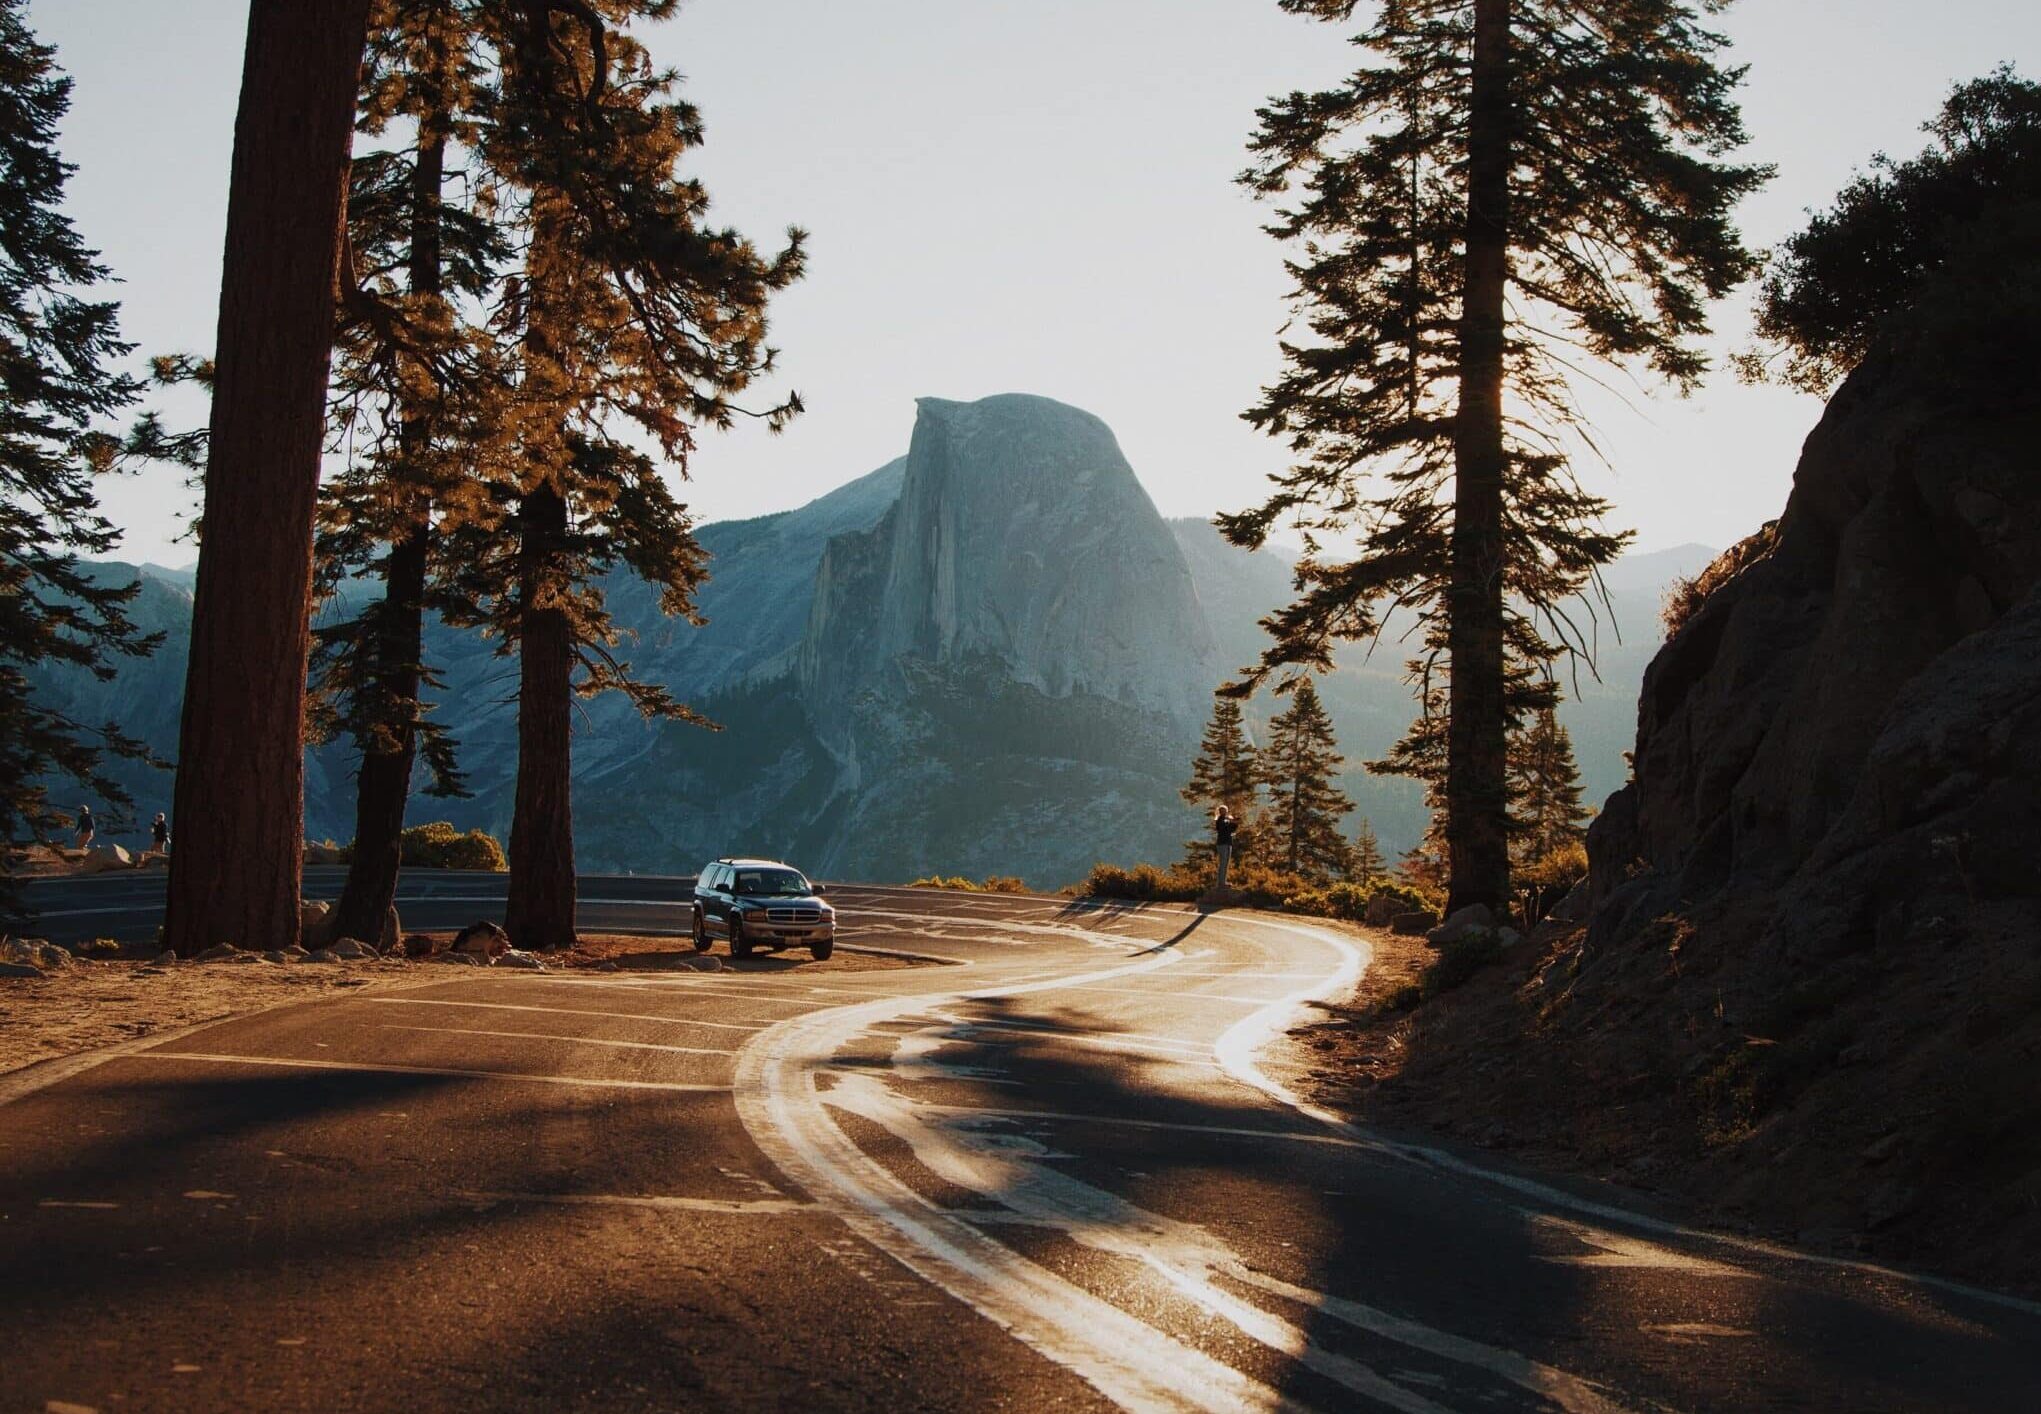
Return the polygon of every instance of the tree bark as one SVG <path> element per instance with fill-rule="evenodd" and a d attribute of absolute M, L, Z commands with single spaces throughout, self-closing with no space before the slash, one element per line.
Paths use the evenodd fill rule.
<path fill-rule="evenodd" d="M 369 0 L 253 0 L 232 161 L 203 523 L 174 798 L 177 850 L 171 865 L 165 932 L 166 944 L 186 956 L 219 942 L 270 949 L 297 943 L 303 843 L 303 710 L 308 652 L 313 529 L 352 126 Z"/>
<path fill-rule="evenodd" d="M 1503 399 L 1513 117 L 1510 95 L 1510 0 L 1476 0 L 1468 145 L 1468 195 L 1455 440 L 1455 495 L 1448 600 L 1450 661 L 1446 833 L 1450 864 L 1448 911 L 1479 903 L 1501 912 L 1510 890 L 1507 838 L 1507 718 L 1505 691 Z"/>
<path fill-rule="evenodd" d="M 574 649 L 571 624 L 557 597 L 562 588 L 558 557 L 568 529 L 566 503 L 558 491 L 546 485 L 527 494 L 520 505 L 520 673 L 518 730 L 519 758 L 509 856 L 510 875 L 505 927 L 516 945 L 527 950 L 572 947 L 576 896 L 571 813 L 571 716 Z"/>
<path fill-rule="evenodd" d="M 413 485 L 409 525 L 391 549 L 385 572 L 385 597 L 375 642 L 376 666 L 372 690 L 386 717 L 365 739 L 357 779 L 356 831 L 349 871 L 329 929 L 329 937 L 378 938 L 394 902 L 401 870 L 401 837 L 416 753 L 416 730 L 423 652 L 424 597 L 432 508 L 428 494 Z M 439 122 L 422 124 L 412 185 L 409 286 L 412 293 L 438 295 L 443 289 L 440 209 L 446 142 L 443 114 Z M 415 412 L 406 416 L 399 434 L 407 462 L 425 452 L 429 431 Z M 412 478 L 416 470 L 407 464 L 400 474 Z"/>

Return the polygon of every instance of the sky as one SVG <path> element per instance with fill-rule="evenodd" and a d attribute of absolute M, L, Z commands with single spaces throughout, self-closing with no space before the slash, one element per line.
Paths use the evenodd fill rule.
<path fill-rule="evenodd" d="M 809 275 L 772 312 L 781 373 L 758 401 L 798 389 L 809 411 L 778 437 L 753 424 L 706 438 L 679 493 L 701 521 L 747 517 L 796 506 L 905 452 L 918 396 L 970 399 L 1011 391 L 1056 397 L 1105 418 L 1163 514 L 1199 517 L 1257 502 L 1284 450 L 1239 419 L 1280 368 L 1276 337 L 1289 315 L 1281 246 L 1259 229 L 1272 213 L 1233 184 L 1258 105 L 1274 94 L 1332 83 L 1352 64 L 1346 28 L 1286 15 L 1268 0 L 687 0 L 676 19 L 642 32 L 657 60 L 680 70 L 707 123 L 707 142 L 689 171 L 708 185 L 717 217 L 769 245 L 791 224 L 811 232 Z M 125 336 L 145 354 L 209 350 L 215 325 L 228 170 L 246 0 L 28 0 L 28 21 L 76 81 L 62 152 L 76 167 L 67 210 L 119 279 Z M 2022 0 L 1744 0 L 1716 22 L 1733 41 L 1726 61 L 1745 65 L 1746 159 L 1777 164 L 1778 177 L 1739 212 L 1746 240 L 1761 248 L 1791 233 L 1879 149 L 1907 156 L 1949 86 L 2006 60 L 2041 78 L 2041 6 Z M 1582 470 L 1642 550 L 1733 543 L 1783 507 L 1798 449 L 1821 407 L 1803 394 L 1743 386 L 1723 367 L 1690 399 L 1617 375 L 1582 397 L 1608 461 Z M 179 473 L 157 470 L 107 484 L 102 495 L 130 560 L 186 565 L 195 551 L 175 538 L 192 498 Z M 1744 346 L 1750 297 L 1741 290 L 1714 310 L 1719 352 Z M 171 421 L 200 421 L 203 407 L 171 399 Z"/>

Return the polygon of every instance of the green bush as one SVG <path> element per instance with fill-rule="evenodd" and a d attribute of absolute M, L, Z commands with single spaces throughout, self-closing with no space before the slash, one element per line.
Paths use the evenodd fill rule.
<path fill-rule="evenodd" d="M 1193 901 L 1209 887 L 1210 877 L 1177 865 L 1164 871 L 1146 863 L 1127 868 L 1101 863 L 1095 865 L 1080 888 L 1080 895 L 1105 898 L 1144 901 Z"/>
<path fill-rule="evenodd" d="M 405 829 L 400 836 L 401 862 L 407 867 L 454 869 L 500 872 L 507 870 L 507 858 L 500 842 L 479 828 L 460 834 L 450 822 L 437 821 Z"/>
<path fill-rule="evenodd" d="M 907 887 L 916 888 L 949 890 L 979 892 L 979 886 L 971 880 L 962 876 L 946 876 L 935 875 L 914 879 Z"/>
<path fill-rule="evenodd" d="M 1419 983 L 1421 996 L 1427 1000 L 1460 986 L 1485 967 L 1501 959 L 1503 950 L 1499 935 L 1492 930 L 1480 929 L 1469 933 L 1459 940 L 1442 947 L 1437 958 L 1424 968 Z"/>
<path fill-rule="evenodd" d="M 983 891 L 991 893 L 1018 894 L 1026 892 L 1026 886 L 1019 877 L 991 875 L 985 878 L 980 886 Z"/>

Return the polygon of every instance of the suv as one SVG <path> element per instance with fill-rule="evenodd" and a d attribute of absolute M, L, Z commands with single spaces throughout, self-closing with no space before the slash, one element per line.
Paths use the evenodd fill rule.
<path fill-rule="evenodd" d="M 835 917 L 832 907 L 820 899 L 824 886 L 810 883 L 800 871 L 780 861 L 724 858 L 702 868 L 693 895 L 691 934 L 694 949 L 706 952 L 715 936 L 727 937 L 732 958 L 748 957 L 756 947 L 778 949 L 797 942 L 806 944 L 814 960 L 827 960 L 833 953 Z"/>

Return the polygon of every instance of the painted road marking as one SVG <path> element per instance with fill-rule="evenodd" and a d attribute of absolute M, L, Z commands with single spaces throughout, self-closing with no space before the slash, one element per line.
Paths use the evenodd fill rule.
<path fill-rule="evenodd" d="M 477 1002 L 372 995 L 349 999 L 373 1004 L 455 1007 L 656 1022 L 670 1025 L 689 1026 L 754 1033 L 763 1031 L 776 1023 L 768 1021 L 742 1023 L 709 1021 L 668 1015 L 627 1013 L 518 1004 Z"/>
<path fill-rule="evenodd" d="M 790 1199 L 725 1199 L 681 1196 L 459 1191 L 455 1196 L 474 1202 L 539 1204 L 571 1206 L 609 1206 L 742 1215 L 772 1215 L 820 1210 L 816 1203 Z"/>
<path fill-rule="evenodd" d="M 379 1029 L 443 1034 L 545 1040 L 581 1045 L 671 1053 L 722 1056 L 735 1055 L 734 1050 L 726 1049 L 702 1048 L 591 1037 L 453 1027 L 412 1026 L 385 1023 Z"/>
<path fill-rule="evenodd" d="M 123 1060 L 154 1059 L 222 1064 L 327 1070 L 354 1073 L 394 1073 L 547 1084 L 600 1089 L 635 1089 L 677 1092 L 729 1092 L 731 1085 L 608 1079 L 408 1065 L 392 1063 L 351 1062 L 178 1051 L 145 1051 L 118 1058 Z"/>
<path fill-rule="evenodd" d="M 927 1112 L 951 1114 L 963 1118 L 976 1116 L 1006 1120 L 1027 1120 L 1078 1125 L 1095 1125 L 1202 1134 L 1258 1140 L 1277 1140 L 1368 1151 L 1386 1149 L 1382 1145 L 1341 1135 L 1150 1120 L 1062 1111 L 923 1104 L 917 1107 Z"/>

